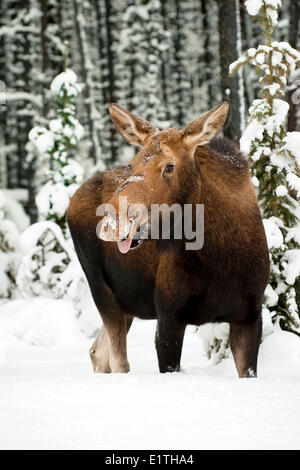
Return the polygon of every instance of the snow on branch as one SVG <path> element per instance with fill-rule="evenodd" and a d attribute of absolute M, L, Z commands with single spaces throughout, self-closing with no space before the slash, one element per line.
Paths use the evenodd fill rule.
<path fill-rule="evenodd" d="M 83 87 L 77 81 L 77 76 L 72 70 L 67 69 L 54 78 L 50 87 L 52 93 L 55 97 L 58 106 L 57 113 L 57 117 L 49 121 L 49 129 L 37 126 L 32 129 L 29 134 L 29 141 L 33 144 L 37 151 L 48 164 L 50 169 L 45 170 L 45 177 L 46 183 L 40 190 L 36 198 L 36 202 L 38 207 L 40 217 L 58 223 L 65 232 L 67 230 L 65 216 L 69 203 L 70 199 L 77 188 L 83 177 L 83 167 L 72 158 L 72 153 L 84 133 L 84 129 L 76 118 L 75 99 Z"/>
<path fill-rule="evenodd" d="M 27 101 L 31 102 L 35 105 L 40 108 L 42 107 L 42 102 L 41 97 L 27 92 L 12 92 L 7 91 L 3 92 L 0 92 L 0 103 L 4 103 L 8 101 Z"/>
<path fill-rule="evenodd" d="M 260 89 L 260 99 L 255 99 L 249 110 L 249 122 L 240 142 L 242 151 L 248 155 L 252 164 L 252 175 L 257 188 L 264 219 L 264 224 L 271 256 L 271 274 L 270 283 L 266 291 L 265 305 L 264 310 L 285 329 L 300 334 L 300 323 L 299 308 L 296 301 L 296 281 L 300 275 L 300 210 L 297 198 L 300 194 L 300 132 L 286 132 L 286 123 L 289 109 L 289 105 L 284 99 L 288 78 L 300 64 L 300 53 L 285 42 L 272 41 L 272 32 L 277 23 L 277 10 L 281 5 L 280 0 L 249 0 L 245 2 L 248 13 L 260 22 L 266 37 L 266 44 L 247 50 L 243 56 L 230 65 L 229 71 L 231 76 L 247 64 L 255 65 Z"/>

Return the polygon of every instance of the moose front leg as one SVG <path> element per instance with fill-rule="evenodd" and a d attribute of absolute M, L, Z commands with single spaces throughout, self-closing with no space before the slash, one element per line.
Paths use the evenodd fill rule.
<path fill-rule="evenodd" d="M 171 372 L 176 372 L 180 371 L 180 364 L 183 342 L 186 325 L 178 320 L 173 314 L 159 314 L 158 317 L 155 341 L 160 373 Z"/>
<path fill-rule="evenodd" d="M 262 333 L 262 324 L 261 315 L 259 315 L 253 319 L 251 318 L 237 324 L 230 324 L 230 345 L 234 359 L 238 374 L 240 378 L 247 377 L 256 377 L 257 373 L 257 362 L 258 354 Z"/>

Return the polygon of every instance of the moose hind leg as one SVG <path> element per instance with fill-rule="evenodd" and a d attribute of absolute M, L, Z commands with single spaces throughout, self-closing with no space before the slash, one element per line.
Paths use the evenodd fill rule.
<path fill-rule="evenodd" d="M 111 372 L 118 373 L 125 373 L 130 371 L 129 363 L 127 357 L 127 334 L 130 328 L 133 318 L 133 317 L 126 315 L 119 311 L 119 314 L 106 316 L 102 312 L 102 317 L 105 330 L 107 335 L 109 348 L 109 363 Z"/>
<path fill-rule="evenodd" d="M 104 327 L 102 327 L 99 332 L 93 344 L 90 349 L 90 356 L 93 366 L 95 372 L 110 373 L 111 371 L 109 360 L 109 347 L 108 338 Z"/>
<path fill-rule="evenodd" d="M 112 372 L 129 372 L 129 365 L 127 359 L 126 340 L 126 336 L 131 326 L 134 317 L 130 315 L 124 315 L 124 318 L 120 317 L 118 326 L 113 322 L 105 322 L 109 324 L 108 329 L 110 337 L 103 325 L 90 349 L 90 356 L 93 366 L 95 372 L 109 373 Z M 125 329 L 123 328 L 125 324 Z"/>
<path fill-rule="evenodd" d="M 246 320 L 237 324 L 230 324 L 230 345 L 234 359 L 238 374 L 240 378 L 247 377 L 256 377 L 257 373 L 257 360 L 262 332 L 262 324 L 261 315 L 259 315 L 255 318 Z"/>

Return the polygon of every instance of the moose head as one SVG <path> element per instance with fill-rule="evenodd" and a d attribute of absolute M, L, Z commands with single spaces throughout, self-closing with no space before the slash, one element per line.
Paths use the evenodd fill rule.
<path fill-rule="evenodd" d="M 148 122 L 115 104 L 110 105 L 110 115 L 117 129 L 126 141 L 141 148 L 131 161 L 128 170 L 128 177 L 122 181 L 113 195 L 108 205 L 114 208 L 114 214 L 105 216 L 99 234 L 101 240 L 117 242 L 120 252 L 125 253 L 139 245 L 143 239 L 143 226 L 149 223 L 149 210 L 154 205 L 168 205 L 192 203 L 194 194 L 199 193 L 201 182 L 195 153 L 198 146 L 206 146 L 207 152 L 211 152 L 207 144 L 221 131 L 227 116 L 229 106 L 227 102 L 223 102 L 189 123 L 184 129 L 168 128 L 161 131 Z"/>

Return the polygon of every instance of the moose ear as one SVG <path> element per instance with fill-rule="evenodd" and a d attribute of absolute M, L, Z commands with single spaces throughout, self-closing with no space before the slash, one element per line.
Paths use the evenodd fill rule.
<path fill-rule="evenodd" d="M 140 146 L 144 144 L 146 138 L 158 130 L 147 121 L 143 120 L 132 113 L 122 108 L 116 104 L 111 104 L 109 107 L 110 116 L 116 128 L 121 135 L 131 144 Z"/>
<path fill-rule="evenodd" d="M 192 148 L 193 152 L 198 145 L 204 145 L 210 142 L 220 131 L 224 125 L 226 120 L 229 108 L 229 104 L 227 102 L 223 102 L 213 108 L 209 111 L 203 114 L 198 118 L 192 121 L 183 129 L 182 133 L 182 137 L 185 144 Z"/>

